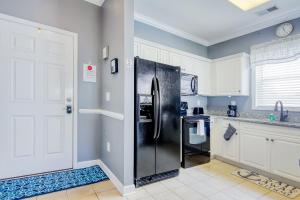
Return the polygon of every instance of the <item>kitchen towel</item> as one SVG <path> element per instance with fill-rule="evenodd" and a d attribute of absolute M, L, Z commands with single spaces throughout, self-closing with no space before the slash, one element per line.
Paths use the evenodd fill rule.
<path fill-rule="evenodd" d="M 204 120 L 199 120 L 197 123 L 196 133 L 194 133 L 190 131 L 189 138 L 189 143 L 195 145 L 201 144 L 205 142 L 207 138 L 206 139 L 205 128 L 205 124 Z"/>
<path fill-rule="evenodd" d="M 224 135 L 224 139 L 227 141 L 229 141 L 234 134 L 235 134 L 237 130 L 230 124 L 229 125 Z"/>
<path fill-rule="evenodd" d="M 197 123 L 197 135 L 204 136 L 205 134 L 205 124 L 204 120 L 199 120 Z"/>

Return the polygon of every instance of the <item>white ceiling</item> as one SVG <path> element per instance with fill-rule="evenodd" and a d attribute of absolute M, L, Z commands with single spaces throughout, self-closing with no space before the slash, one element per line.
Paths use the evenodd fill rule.
<path fill-rule="evenodd" d="M 258 30 L 286 21 L 300 17 L 300 0 L 273 0 L 261 6 L 245 12 L 232 4 L 227 0 L 135 0 L 135 20 L 140 21 L 153 26 L 207 46 L 221 42 Z M 256 13 L 276 5 L 279 9 L 271 13 L 261 16 Z"/>

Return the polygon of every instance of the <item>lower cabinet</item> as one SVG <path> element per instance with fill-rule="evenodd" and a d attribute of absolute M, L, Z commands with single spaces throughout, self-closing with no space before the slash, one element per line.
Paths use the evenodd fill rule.
<path fill-rule="evenodd" d="M 263 170 L 294 181 L 300 182 L 300 135 L 295 137 L 296 136 L 291 134 L 300 131 L 295 129 L 289 128 L 280 128 L 276 129 L 274 126 L 270 126 L 244 123 L 240 122 L 240 162 L 247 165 Z"/>
<path fill-rule="evenodd" d="M 289 179 L 300 182 L 300 139 L 286 138 L 278 138 L 274 137 L 271 142 L 270 157 L 270 169 L 271 173 L 277 174 L 283 177 L 289 178 Z"/>
<path fill-rule="evenodd" d="M 300 183 L 300 133 L 299 129 L 278 127 L 274 126 L 228 120 L 217 119 L 212 131 L 212 154 L 240 163 L 277 175 Z M 237 130 L 237 135 L 233 135 L 229 141 L 224 140 L 223 136 L 229 124 L 233 125 Z"/>
<path fill-rule="evenodd" d="M 221 142 L 222 148 L 222 156 L 225 158 L 235 161 L 239 162 L 239 123 L 230 121 L 224 120 L 222 124 L 221 130 L 221 134 L 222 138 L 221 137 L 222 144 Z M 230 123 L 235 129 L 236 127 L 237 131 L 230 139 L 231 140 L 226 141 L 223 136 L 227 129 L 229 125 Z"/>
<path fill-rule="evenodd" d="M 268 170 L 269 166 L 268 167 L 269 161 L 269 138 L 265 137 L 264 135 L 260 135 L 260 133 L 256 130 L 249 130 L 242 127 L 240 131 L 240 162 L 247 165 L 263 170 Z"/>

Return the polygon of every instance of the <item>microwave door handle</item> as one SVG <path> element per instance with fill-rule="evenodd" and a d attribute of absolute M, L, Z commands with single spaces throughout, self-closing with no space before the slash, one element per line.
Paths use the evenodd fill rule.
<path fill-rule="evenodd" d="M 156 77 L 157 87 L 157 104 L 158 110 L 157 108 L 158 112 L 158 119 L 157 124 L 158 122 L 157 129 L 157 135 L 156 139 L 158 139 L 160 137 L 161 127 L 161 102 L 160 89 L 159 82 L 157 78 Z"/>
<path fill-rule="evenodd" d="M 195 76 L 193 80 L 194 82 L 194 86 L 193 93 L 197 94 L 196 93 L 196 89 L 197 85 L 196 86 L 197 78 Z"/>
<path fill-rule="evenodd" d="M 195 89 L 196 83 L 195 85 L 196 80 L 194 76 L 193 78 L 193 93 L 194 95 L 196 90 Z"/>
<path fill-rule="evenodd" d="M 191 88 L 193 94 L 195 91 L 195 77 L 192 77 L 191 82 Z"/>

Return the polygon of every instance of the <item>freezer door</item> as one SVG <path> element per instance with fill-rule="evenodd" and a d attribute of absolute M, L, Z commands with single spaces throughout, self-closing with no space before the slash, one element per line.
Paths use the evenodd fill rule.
<path fill-rule="evenodd" d="M 160 97 L 160 124 L 159 131 L 157 135 L 156 148 L 156 172 L 157 174 L 181 168 L 180 167 L 180 69 L 170 66 L 156 63 L 156 77 L 157 79 Z"/>
<path fill-rule="evenodd" d="M 155 136 L 154 127 L 153 112 L 154 108 L 152 104 L 153 104 L 153 81 L 155 78 L 155 63 L 153 62 L 137 58 L 135 58 L 135 180 L 139 179 L 143 177 L 150 176 L 155 174 L 155 143 L 154 134 Z"/>
<path fill-rule="evenodd" d="M 151 93 L 152 81 L 155 76 L 155 62 L 150 61 L 138 58 L 137 56 L 135 59 L 135 76 L 136 82 L 135 80 L 136 93 L 140 95 L 152 95 Z"/>

